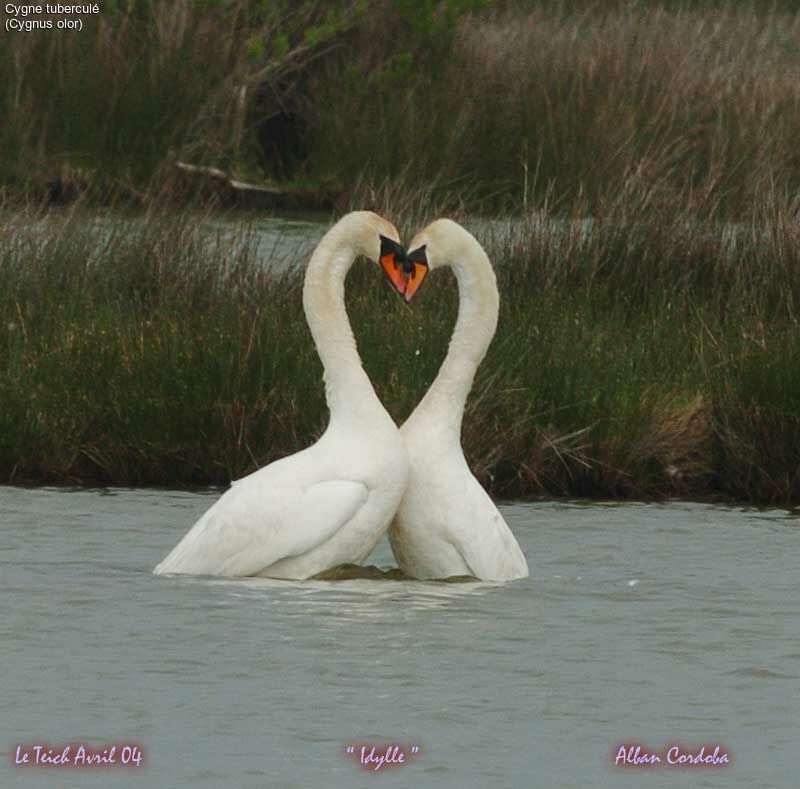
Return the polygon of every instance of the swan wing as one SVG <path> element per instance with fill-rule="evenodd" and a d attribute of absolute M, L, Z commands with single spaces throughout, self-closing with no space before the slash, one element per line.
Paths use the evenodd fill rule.
<path fill-rule="evenodd" d="M 354 517 L 367 501 L 369 490 L 363 482 L 343 479 L 324 480 L 295 491 L 283 489 L 280 495 L 264 496 L 263 489 L 246 478 L 235 485 L 201 518 L 172 552 L 155 570 L 156 574 L 177 573 L 235 576 L 253 576 L 281 559 L 302 554 L 325 542 Z"/>
<path fill-rule="evenodd" d="M 454 530 L 454 544 L 474 576 L 486 580 L 509 580 L 528 576 L 528 568 L 526 559 L 517 541 L 499 510 L 481 485 L 471 475 L 470 483 L 466 488 L 464 498 L 469 502 L 468 511 L 464 513 L 465 521 L 473 525 L 473 528 L 462 531 Z"/>

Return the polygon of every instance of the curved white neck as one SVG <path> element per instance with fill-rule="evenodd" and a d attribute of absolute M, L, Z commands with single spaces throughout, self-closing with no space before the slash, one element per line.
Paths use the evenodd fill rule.
<path fill-rule="evenodd" d="M 323 366 L 327 401 L 331 416 L 331 423 L 346 421 L 358 424 L 371 415 L 389 417 L 376 395 L 371 383 L 363 368 L 345 308 L 344 297 L 345 277 L 357 254 L 351 243 L 334 229 L 321 240 L 308 265 L 303 287 L 303 305 L 308 324 Z"/>
<path fill-rule="evenodd" d="M 454 257 L 451 266 L 457 279 L 459 294 L 458 316 L 446 357 L 433 383 L 409 420 L 418 423 L 424 420 L 426 430 L 435 431 L 438 435 L 460 444 L 460 434 L 465 404 L 473 383 L 475 374 L 488 349 L 495 332 L 499 313 L 499 298 L 495 275 L 488 258 L 480 245 L 471 245 L 460 254 Z"/>

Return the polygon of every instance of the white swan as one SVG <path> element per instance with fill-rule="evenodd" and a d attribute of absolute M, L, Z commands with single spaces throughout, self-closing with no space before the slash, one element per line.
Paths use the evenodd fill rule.
<path fill-rule="evenodd" d="M 388 533 L 396 561 L 406 575 L 427 579 L 469 574 L 483 580 L 509 580 L 528 576 L 528 565 L 519 545 L 499 511 L 468 468 L 460 442 L 463 411 L 477 369 L 495 333 L 500 302 L 494 272 L 486 253 L 472 235 L 451 220 L 437 220 L 414 237 L 407 258 L 414 264 L 414 274 L 406 279 L 406 287 L 394 285 L 409 302 L 430 268 L 450 266 L 457 277 L 460 309 L 448 353 L 434 382 L 400 431 L 410 456 L 408 487 Z"/>
<path fill-rule="evenodd" d="M 179 573 L 230 576 L 259 576 L 306 579 L 341 563 L 362 563 L 385 532 L 405 490 L 407 478 L 407 456 L 396 426 L 378 399 L 361 363 L 344 305 L 344 282 L 346 274 L 358 254 L 379 261 L 391 277 L 398 251 L 402 255 L 395 226 L 371 212 L 354 212 L 343 217 L 322 239 L 311 258 L 305 276 L 303 303 L 308 324 L 322 362 L 330 417 L 329 427 L 316 444 L 294 455 L 279 460 L 239 480 L 201 517 L 175 548 L 153 571 L 157 574 Z"/>

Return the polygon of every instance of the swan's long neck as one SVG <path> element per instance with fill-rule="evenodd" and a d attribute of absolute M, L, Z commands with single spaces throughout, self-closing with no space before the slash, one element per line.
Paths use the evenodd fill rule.
<path fill-rule="evenodd" d="M 327 401 L 331 416 L 331 423 L 346 421 L 357 424 L 372 416 L 389 418 L 376 395 L 368 377 L 363 369 L 345 307 L 344 298 L 345 277 L 357 254 L 351 243 L 334 229 L 321 240 L 308 265 L 303 288 L 303 303 L 307 321 L 323 366 Z"/>
<path fill-rule="evenodd" d="M 482 248 L 474 242 L 452 259 L 451 266 L 457 279 L 459 294 L 458 316 L 446 357 L 434 381 L 409 421 L 424 422 L 425 428 L 448 440 L 460 443 L 461 426 L 467 398 L 472 386 L 476 372 L 487 351 L 496 330 L 499 308 L 499 299 L 495 275 L 488 258 Z"/>

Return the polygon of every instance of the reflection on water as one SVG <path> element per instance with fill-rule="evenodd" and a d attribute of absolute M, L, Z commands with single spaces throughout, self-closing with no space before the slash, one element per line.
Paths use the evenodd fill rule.
<path fill-rule="evenodd" d="M 246 580 L 217 579 L 209 581 L 235 598 L 256 604 L 268 597 L 271 605 L 298 607 L 304 616 L 315 615 L 334 615 L 339 621 L 355 621 L 373 618 L 384 620 L 388 606 L 397 605 L 416 610 L 448 609 L 457 601 L 467 597 L 486 594 L 498 585 L 478 582 L 467 583 L 401 582 L 390 587 L 381 581 L 369 580 L 306 581 L 301 583 L 276 579 L 254 578 Z"/>
<path fill-rule="evenodd" d="M 0 739 L 6 751 L 20 742 L 139 742 L 145 749 L 147 775 L 127 771 L 43 773 L 0 765 L 1 786 L 373 787 L 375 779 L 392 786 L 447 787 L 794 786 L 796 725 L 800 712 L 800 612 L 796 592 L 797 518 L 789 513 L 694 504 L 627 505 L 537 502 L 502 506 L 528 557 L 532 578 L 510 584 L 414 582 L 367 578 L 305 581 L 156 577 L 150 572 L 217 495 L 153 490 L 76 491 L 0 488 L 2 615 L 0 622 L 3 709 Z M 721 743 L 735 760 L 725 770 L 621 772 L 610 765 L 613 746 L 632 741 L 655 750 L 673 744 Z M 422 749 L 411 765 L 376 776 L 361 772 L 344 750 L 349 741 L 417 743 Z M 385 540 L 369 560 L 383 573 L 394 564 Z"/>
<path fill-rule="evenodd" d="M 374 565 L 341 564 L 315 575 L 312 580 L 331 581 L 364 580 L 403 581 L 415 583 L 417 579 L 406 575 L 403 571 L 396 567 L 382 569 Z M 471 583 L 478 582 L 479 579 L 471 575 L 457 575 L 438 579 L 431 579 L 439 583 L 448 584 Z"/>

